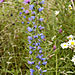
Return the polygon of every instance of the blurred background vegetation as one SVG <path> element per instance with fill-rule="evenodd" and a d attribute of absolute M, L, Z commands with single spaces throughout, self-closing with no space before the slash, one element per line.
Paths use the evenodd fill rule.
<path fill-rule="evenodd" d="M 73 50 L 62 50 L 60 46 L 60 43 L 66 41 L 66 36 L 70 35 L 71 34 L 75 35 L 75 12 L 72 6 L 72 9 L 69 9 L 68 5 L 72 5 L 71 1 L 69 0 L 45 0 L 44 11 L 42 14 L 42 15 L 44 18 L 44 24 L 43 24 L 45 28 L 44 33 L 46 37 L 46 40 L 43 45 L 44 45 L 44 47 L 48 63 L 46 67 L 47 67 L 47 71 L 48 70 L 46 75 L 56 75 L 56 71 L 57 73 L 57 75 L 75 75 L 75 67 L 71 61 L 71 59 L 74 53 L 73 54 Z M 22 24 L 21 22 L 23 21 L 22 17 L 19 16 L 19 12 L 21 11 L 21 7 L 25 7 L 23 8 L 28 9 L 28 5 L 26 5 L 22 4 L 20 0 L 19 1 L 19 3 L 17 0 L 11 1 L 13 0 L 6 0 L 5 2 L 1 3 L 0 4 L 0 75 L 29 75 L 29 64 L 28 66 L 27 61 L 29 53 L 27 49 L 27 42 L 28 44 L 26 30 L 26 25 Z M 56 44 L 57 48 L 56 50 L 53 50 L 53 45 Z M 56 17 L 55 12 L 56 11 L 60 11 L 58 15 Z M 60 35 L 59 30 L 61 28 L 63 32 Z M 55 35 L 56 37 L 53 41 L 52 39 Z M 57 54 L 57 59 L 56 57 Z M 27 20 L 26 21 L 27 23 Z"/>

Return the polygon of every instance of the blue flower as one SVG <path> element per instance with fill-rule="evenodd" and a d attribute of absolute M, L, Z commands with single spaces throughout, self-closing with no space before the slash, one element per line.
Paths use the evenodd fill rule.
<path fill-rule="evenodd" d="M 40 28 L 40 30 L 44 29 L 45 28 L 40 25 L 38 28 Z"/>
<path fill-rule="evenodd" d="M 35 43 L 32 44 L 35 45 Z"/>
<path fill-rule="evenodd" d="M 42 72 L 47 72 L 47 70 L 43 70 Z"/>
<path fill-rule="evenodd" d="M 41 27 L 40 30 L 44 29 L 44 27 Z"/>
<path fill-rule="evenodd" d="M 46 37 L 43 35 L 41 35 L 41 39 L 44 39 Z"/>
<path fill-rule="evenodd" d="M 34 28 L 37 28 L 37 25 L 34 25 Z"/>
<path fill-rule="evenodd" d="M 29 27 L 27 28 L 29 32 L 33 31 L 31 30 L 33 29 Z"/>
<path fill-rule="evenodd" d="M 34 58 L 31 58 L 31 62 L 33 59 Z"/>
<path fill-rule="evenodd" d="M 35 11 L 33 11 L 32 14 L 35 14 Z"/>
<path fill-rule="evenodd" d="M 41 65 L 41 62 L 39 60 L 38 65 Z"/>
<path fill-rule="evenodd" d="M 38 20 L 42 21 L 45 19 L 41 18 Z"/>
<path fill-rule="evenodd" d="M 39 3 L 42 4 L 44 4 L 45 1 L 43 0 Z"/>
<path fill-rule="evenodd" d="M 32 54 L 32 51 L 29 51 L 29 54 Z"/>
<path fill-rule="evenodd" d="M 43 54 L 40 55 L 43 57 Z"/>
<path fill-rule="evenodd" d="M 34 37 L 34 39 L 38 38 L 38 35 L 32 36 Z"/>
<path fill-rule="evenodd" d="M 33 49 L 33 47 L 31 46 L 29 46 L 29 49 Z"/>
<path fill-rule="evenodd" d="M 24 22 L 21 23 L 24 24 Z"/>
<path fill-rule="evenodd" d="M 45 8 L 43 7 L 41 7 L 37 10 L 40 12 Z"/>
<path fill-rule="evenodd" d="M 43 58 L 41 57 L 43 56 L 39 56 L 39 59 Z"/>
<path fill-rule="evenodd" d="M 41 58 L 42 62 L 43 61 L 47 58 Z"/>
<path fill-rule="evenodd" d="M 27 22 L 28 25 L 30 22 Z"/>
<path fill-rule="evenodd" d="M 25 9 L 23 12 L 25 13 Z"/>
<path fill-rule="evenodd" d="M 39 45 L 40 45 L 39 41 L 38 44 Z"/>
<path fill-rule="evenodd" d="M 37 34 L 40 36 L 44 35 L 43 34 L 42 32 L 41 34 Z"/>
<path fill-rule="evenodd" d="M 33 40 L 31 36 L 28 36 L 29 41 L 30 40 Z"/>
<path fill-rule="evenodd" d="M 33 19 L 29 18 L 27 19 L 30 21 Z"/>
<path fill-rule="evenodd" d="M 35 22 L 31 22 L 34 24 L 35 24 Z"/>
<path fill-rule="evenodd" d="M 32 64 L 30 65 L 34 64 L 34 61 L 30 62 L 32 61 L 28 61 L 28 64 Z"/>
<path fill-rule="evenodd" d="M 27 10 L 24 12 L 27 14 L 30 12 Z"/>
<path fill-rule="evenodd" d="M 31 16 L 32 20 L 36 19 L 35 18 L 35 16 Z"/>
<path fill-rule="evenodd" d="M 33 72 L 36 70 L 30 69 L 30 71 L 31 75 L 33 75 Z"/>
<path fill-rule="evenodd" d="M 29 39 L 28 41 L 30 45 L 32 43 Z"/>
<path fill-rule="evenodd" d="M 24 7 L 20 8 L 23 9 L 24 9 Z"/>
<path fill-rule="evenodd" d="M 40 44 L 36 43 L 36 47 L 37 46 Z"/>
<path fill-rule="evenodd" d="M 46 62 L 41 63 L 44 65 L 48 64 L 47 63 L 47 60 Z"/>
<path fill-rule="evenodd" d="M 38 39 L 39 42 L 42 42 L 40 41 L 42 40 Z"/>
<path fill-rule="evenodd" d="M 40 26 L 37 27 L 40 28 L 41 28 L 41 24 Z"/>
<path fill-rule="evenodd" d="M 42 48 L 39 46 L 38 45 L 37 50 L 40 50 Z"/>
<path fill-rule="evenodd" d="M 36 68 L 39 69 L 40 69 L 40 66 L 37 65 Z"/>
<path fill-rule="evenodd" d="M 36 48 L 36 47 L 37 46 L 33 47 L 33 50 L 37 49 Z"/>
<path fill-rule="evenodd" d="M 18 13 L 21 15 L 22 13 L 23 12 Z"/>
<path fill-rule="evenodd" d="M 26 16 L 23 17 L 26 18 Z"/>
<path fill-rule="evenodd" d="M 39 53 L 42 53 L 42 50 L 40 50 Z"/>
<path fill-rule="evenodd" d="M 29 33 L 27 31 L 24 33 Z"/>
<path fill-rule="evenodd" d="M 37 28 L 37 25 L 34 25 L 34 28 Z"/>
<path fill-rule="evenodd" d="M 37 54 L 39 55 L 35 58 L 37 58 L 41 59 L 42 57 L 42 55 Z"/>
<path fill-rule="evenodd" d="M 29 5 L 29 9 L 32 10 L 33 10 L 34 6 L 35 5 Z"/>

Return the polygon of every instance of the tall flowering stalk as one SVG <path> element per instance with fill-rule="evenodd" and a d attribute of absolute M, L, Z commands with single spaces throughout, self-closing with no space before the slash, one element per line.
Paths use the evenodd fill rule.
<path fill-rule="evenodd" d="M 43 73 L 47 71 L 46 69 L 45 71 L 45 66 L 47 63 L 46 58 L 44 56 L 44 51 L 42 47 L 41 48 L 41 43 L 43 43 L 45 37 L 43 33 L 44 26 L 43 28 L 42 24 L 44 23 L 42 23 L 44 19 L 42 17 L 38 16 L 40 14 L 41 15 L 42 10 L 43 12 L 44 7 L 40 7 L 42 6 L 43 3 L 44 5 L 44 1 L 38 2 L 37 1 L 33 3 L 34 4 L 29 5 L 29 10 L 31 10 L 31 17 L 28 18 L 29 22 L 28 21 L 29 25 L 27 29 L 28 29 L 29 37 L 28 35 L 28 40 L 29 44 L 28 42 L 29 48 L 29 57 L 28 64 L 30 64 L 30 75 L 35 75 L 37 72 L 38 75 L 42 75 Z"/>
<path fill-rule="evenodd" d="M 47 71 L 45 67 L 45 66 L 47 63 L 46 59 L 44 55 L 44 51 L 45 51 L 42 47 L 42 43 L 45 41 L 45 37 L 43 33 L 44 27 L 43 26 L 43 22 L 44 20 L 41 15 L 42 15 L 43 9 L 44 9 L 43 4 L 44 4 L 44 0 L 40 1 L 42 2 L 35 1 L 31 3 L 30 0 L 26 0 L 28 1 L 30 1 L 26 3 L 28 4 L 30 2 L 29 9 L 27 10 L 24 9 L 24 7 L 20 8 L 24 11 L 22 12 L 19 13 L 19 14 L 21 17 L 23 12 L 25 15 L 23 15 L 23 17 L 25 20 L 21 22 L 23 23 L 21 24 L 25 24 L 25 22 L 27 22 L 27 26 L 26 24 L 27 30 L 26 32 L 28 35 L 28 43 L 29 57 L 28 61 L 27 61 L 30 66 L 30 75 L 37 75 L 35 74 L 40 75 L 45 74 L 43 73 Z M 25 2 L 27 1 L 25 0 Z M 26 19 L 27 21 L 25 21 Z"/>

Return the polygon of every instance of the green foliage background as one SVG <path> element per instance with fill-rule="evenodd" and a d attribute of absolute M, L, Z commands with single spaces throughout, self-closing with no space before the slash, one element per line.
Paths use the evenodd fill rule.
<path fill-rule="evenodd" d="M 72 8 L 71 10 L 68 8 L 69 4 L 73 4 L 69 1 L 71 0 L 46 0 L 45 3 L 44 8 L 45 8 L 41 16 L 43 16 L 44 20 L 44 24 L 45 29 L 43 33 L 44 33 L 46 37 L 46 41 L 41 45 L 43 46 L 45 51 L 45 55 L 47 59 L 48 63 L 46 67 L 47 68 L 47 72 L 46 75 L 74 75 L 75 73 L 75 67 L 71 61 L 72 57 L 74 54 L 73 50 L 69 49 L 61 49 L 60 44 L 63 42 L 67 41 L 66 37 L 70 35 L 70 34 L 75 35 L 75 12 Z M 17 2 L 17 0 L 14 1 L 10 0 L 10 1 L 8 0 L 7 3 L 0 3 L 0 74 L 3 75 L 30 75 L 29 70 L 30 67 L 29 66 L 27 63 L 28 57 L 29 56 L 27 46 L 28 41 L 27 40 L 27 36 L 28 36 L 25 31 L 27 26 L 20 23 L 24 20 L 23 19 L 22 17 L 19 17 L 19 12 L 21 11 L 21 7 L 25 7 L 25 9 L 28 9 L 28 5 L 25 5 L 20 2 Z M 60 11 L 58 15 L 56 17 L 55 12 L 56 11 Z M 56 45 L 57 49 L 55 50 L 53 50 L 53 45 Z M 63 31 L 60 35 L 59 30 L 61 27 Z M 53 36 L 57 36 L 56 37 L 53 41 L 51 40 Z M 13 14 L 13 16 L 10 15 Z M 52 43 L 51 45 L 49 44 Z M 61 26 L 62 24 L 62 28 Z"/>

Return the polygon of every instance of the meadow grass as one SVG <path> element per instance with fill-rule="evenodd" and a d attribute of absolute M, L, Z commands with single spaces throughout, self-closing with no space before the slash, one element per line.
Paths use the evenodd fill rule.
<path fill-rule="evenodd" d="M 71 60 L 74 54 L 74 49 L 69 49 L 71 48 L 66 49 L 62 49 L 60 45 L 62 43 L 68 41 L 66 36 L 73 35 L 75 36 L 75 12 L 72 6 L 72 9 L 71 9 L 67 6 L 72 5 L 72 4 L 70 0 L 46 0 L 44 5 L 42 6 L 45 8 L 41 15 L 44 19 L 43 25 L 45 28 L 43 32 L 45 36 L 45 40 L 46 39 L 41 45 L 43 47 L 44 51 L 43 53 L 47 59 L 47 65 L 44 67 L 47 69 L 47 73 L 46 71 L 45 75 L 74 75 L 75 73 L 75 66 Z M 3 75 L 30 75 L 30 70 L 29 72 L 30 66 L 27 62 L 29 58 L 28 42 L 27 40 L 28 34 L 26 33 L 27 29 L 27 25 L 25 24 L 20 23 L 25 20 L 21 17 L 24 15 L 20 16 L 19 15 L 19 14 L 21 10 L 22 12 L 21 7 L 25 7 L 23 8 L 28 9 L 29 4 L 25 5 L 20 2 L 9 0 L 11 1 L 7 2 L 0 3 L 0 74 Z M 59 14 L 57 15 L 56 16 L 55 11 L 59 11 Z M 54 51 L 53 48 L 54 44 L 56 47 L 56 49 Z M 62 29 L 62 32 L 60 33 L 59 34 L 59 29 Z M 27 22 L 27 21 L 28 20 L 24 21 Z"/>

